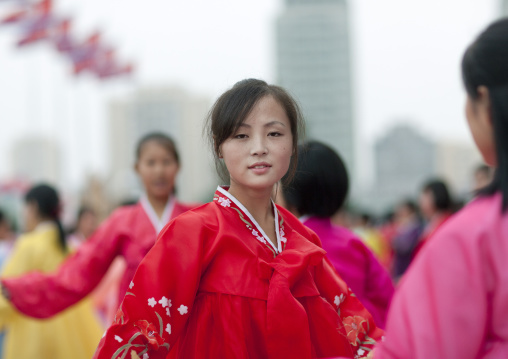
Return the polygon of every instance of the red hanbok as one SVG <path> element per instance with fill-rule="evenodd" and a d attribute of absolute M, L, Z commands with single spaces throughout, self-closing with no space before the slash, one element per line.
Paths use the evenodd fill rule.
<path fill-rule="evenodd" d="M 160 230 L 169 220 L 194 207 L 182 204 L 173 199 L 168 202 L 165 212 L 160 222 L 146 199 L 142 199 L 138 204 L 118 208 L 80 248 L 77 252 L 66 260 L 54 274 L 45 274 L 38 272 L 33 272 L 18 278 L 2 279 L 2 284 L 9 291 L 12 304 L 22 313 L 32 317 L 41 318 L 47 318 L 52 316 L 82 299 L 94 289 L 104 276 L 116 256 L 122 256 L 126 263 L 126 268 L 120 283 L 118 294 L 119 298 L 118 303 L 123 299 L 129 284 L 140 262 L 154 244 Z"/>
<path fill-rule="evenodd" d="M 375 326 L 373 319 L 339 276 L 324 255 L 318 237 L 284 209 L 274 206 L 277 246 L 273 244 L 246 209 L 226 190 L 219 187 L 212 202 L 185 213 L 174 220 L 161 232 L 155 245 L 140 264 L 113 324 L 106 332 L 94 357 L 107 359 L 130 358 L 133 351 L 141 358 L 303 358 L 340 356 L 354 358 L 366 356 L 383 332 Z"/>

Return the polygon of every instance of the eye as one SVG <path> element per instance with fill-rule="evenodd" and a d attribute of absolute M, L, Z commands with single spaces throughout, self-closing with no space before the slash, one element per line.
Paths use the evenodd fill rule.
<path fill-rule="evenodd" d="M 268 135 L 273 137 L 277 137 L 282 136 L 282 133 L 275 131 L 274 132 L 270 132 Z"/>
<path fill-rule="evenodd" d="M 245 134 L 238 134 L 233 137 L 236 139 L 242 139 L 247 138 L 247 135 Z"/>

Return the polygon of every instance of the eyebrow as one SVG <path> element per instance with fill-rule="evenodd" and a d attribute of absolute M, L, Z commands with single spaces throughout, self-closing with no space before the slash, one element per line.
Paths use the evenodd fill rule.
<path fill-rule="evenodd" d="M 272 121 L 270 122 L 265 124 L 263 127 L 269 127 L 275 125 L 280 125 L 284 127 L 286 127 L 287 126 L 283 123 L 279 121 Z M 248 124 L 244 123 L 242 123 L 238 126 L 240 127 L 244 127 L 251 128 L 252 126 Z"/>

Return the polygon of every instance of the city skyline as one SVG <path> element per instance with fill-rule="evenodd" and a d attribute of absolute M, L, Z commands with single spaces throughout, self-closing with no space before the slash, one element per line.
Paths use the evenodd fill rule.
<path fill-rule="evenodd" d="M 69 0 L 63 0 L 55 4 L 64 11 L 80 13 L 77 29 L 89 29 L 102 23 L 107 24 L 108 35 L 118 43 L 127 57 L 136 57 L 139 62 L 138 76 L 134 79 L 99 84 L 88 78 L 71 78 L 62 63 L 49 55 L 42 44 L 19 51 L 12 48 L 13 32 L 6 28 L 0 29 L 0 93 L 3 129 L 0 133 L 0 164 L 7 164 L 9 149 L 15 140 L 33 134 L 52 136 L 65 151 L 64 176 L 65 185 L 78 189 L 89 173 L 105 174 L 108 170 L 107 105 L 110 98 L 134 91 L 138 86 L 167 84 L 180 86 L 190 93 L 213 99 L 241 78 L 260 77 L 275 83 L 275 18 L 282 13 L 282 1 L 263 0 L 255 4 L 248 2 L 231 3 L 221 0 L 212 4 L 203 0 L 160 6 L 150 0 L 141 7 L 154 16 L 149 23 L 137 18 L 141 5 L 114 1 L 107 6 L 97 1 L 77 3 Z M 498 15 L 498 1 L 454 0 L 444 3 L 435 0 L 418 3 L 395 0 L 376 2 L 357 0 L 349 3 L 351 8 L 354 116 L 358 119 L 360 183 L 372 178 L 373 160 L 367 150 L 392 124 L 403 118 L 434 138 L 453 138 L 471 142 L 463 115 L 464 94 L 460 84 L 459 67 L 460 56 L 476 34 Z M 0 165 L 0 179 L 12 176 L 6 165 Z M 2 4 L 0 14 L 8 8 Z M 121 4 L 122 12 L 115 11 Z"/>

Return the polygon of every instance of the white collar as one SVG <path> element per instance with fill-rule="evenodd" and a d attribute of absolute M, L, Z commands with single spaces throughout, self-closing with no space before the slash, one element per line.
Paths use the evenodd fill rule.
<path fill-rule="evenodd" d="M 218 191 L 222 194 L 228 198 L 238 206 L 248 217 L 257 229 L 263 236 L 265 239 L 272 247 L 276 253 L 281 253 L 282 251 L 280 234 L 279 225 L 278 212 L 272 200 L 271 201 L 274 212 L 275 228 L 277 243 L 276 247 L 247 209 L 246 210 L 245 206 L 226 190 L 220 186 L 217 187 Z"/>
<path fill-rule="evenodd" d="M 164 226 L 170 221 L 172 213 L 174 208 L 175 202 L 174 196 L 170 196 L 162 214 L 161 218 L 158 217 L 155 211 L 150 203 L 145 193 L 140 200 L 141 205 L 151 222 L 157 234 L 161 231 Z"/>

